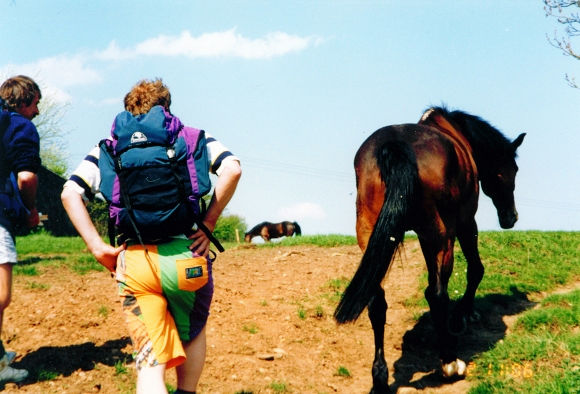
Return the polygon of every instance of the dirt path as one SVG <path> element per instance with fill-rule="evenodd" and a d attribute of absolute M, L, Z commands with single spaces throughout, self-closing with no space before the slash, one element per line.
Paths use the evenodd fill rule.
<path fill-rule="evenodd" d="M 259 248 L 249 246 L 232 249 L 219 256 L 214 268 L 216 291 L 208 328 L 208 351 L 207 360 L 198 393 L 272 393 L 283 387 L 294 393 L 367 393 L 371 387 L 371 366 L 373 355 L 373 335 L 365 312 L 355 324 L 338 326 L 332 318 L 335 303 L 333 283 L 341 279 L 350 279 L 362 255 L 356 246 L 325 248 L 310 246 Z M 123 367 L 131 352 L 114 281 L 105 273 L 93 273 L 83 276 L 53 266 L 40 269 L 40 276 L 16 276 L 13 301 L 5 316 L 3 339 L 7 348 L 19 352 L 15 366 L 32 370 L 31 376 L 23 385 L 7 384 L 4 392 L 59 393 L 132 393 L 134 378 L 133 364 Z M 389 305 L 387 320 L 385 352 L 389 367 L 391 387 L 401 393 L 417 392 L 465 393 L 470 385 L 467 381 L 443 382 L 437 372 L 438 362 L 430 319 L 406 308 L 404 302 L 409 297 L 423 294 L 418 288 L 418 279 L 425 267 L 417 242 L 408 242 L 402 258 L 395 262 L 384 285 Z M 506 328 L 501 317 L 513 314 L 526 307 L 511 299 L 498 299 L 496 313 L 464 337 L 461 356 L 468 359 L 505 335 Z M 169 371 L 169 381 L 175 383 L 174 371 Z"/>

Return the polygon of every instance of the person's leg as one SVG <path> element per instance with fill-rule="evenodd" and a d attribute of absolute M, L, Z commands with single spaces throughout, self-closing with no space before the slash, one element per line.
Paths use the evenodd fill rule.
<path fill-rule="evenodd" d="M 171 367 L 185 360 L 185 354 L 173 319 L 167 308 L 167 301 L 161 292 L 161 281 L 159 273 L 157 249 L 154 245 L 149 247 L 149 255 L 147 259 L 139 246 L 135 245 L 122 252 L 119 257 L 117 267 L 116 278 L 119 283 L 123 309 L 133 345 L 137 353 L 135 359 L 137 371 L 137 393 L 167 393 L 164 379 L 166 369 Z"/>
<path fill-rule="evenodd" d="M 0 335 L 2 331 L 3 315 L 4 311 L 8 306 L 10 304 L 12 291 L 12 269 L 13 265 L 9 263 L 0 264 Z M 3 360 L 6 354 L 6 352 L 2 342 L 0 338 L 0 360 Z"/>
<path fill-rule="evenodd" d="M 184 347 L 186 355 L 186 361 L 176 368 L 178 383 L 178 389 L 188 392 L 195 392 L 204 366 L 206 355 L 206 329 L 204 327 L 197 337 L 188 343 L 184 343 Z"/>
<path fill-rule="evenodd" d="M 1 334 L 3 319 L 3 315 L 4 311 L 8 306 L 10 304 L 12 291 L 12 271 L 13 265 L 9 263 L 0 264 L 0 332 Z M 4 354 L 4 351 L 0 356 L 1 358 Z"/>
<path fill-rule="evenodd" d="M 15 352 L 6 352 L 0 339 L 0 382 L 19 382 L 25 379 L 28 375 L 28 371 L 21 369 L 16 369 L 9 366 L 15 356 Z M 0 335 L 2 328 L 4 310 L 10 305 L 12 291 L 12 272 L 13 264 L 9 263 L 0 264 Z"/>
<path fill-rule="evenodd" d="M 153 367 L 145 367 L 140 369 L 138 373 L 137 382 L 137 387 L 136 394 L 163 394 L 168 392 L 164 382 L 166 364 L 161 364 Z"/>
<path fill-rule="evenodd" d="M 0 226 L 0 332 L 1 334 L 3 319 L 3 313 L 10 303 L 12 292 L 12 275 L 13 263 L 17 263 L 17 254 L 14 239 L 8 229 L 1 225 Z M 4 348 L 0 345 L 0 358 L 4 356 Z"/>

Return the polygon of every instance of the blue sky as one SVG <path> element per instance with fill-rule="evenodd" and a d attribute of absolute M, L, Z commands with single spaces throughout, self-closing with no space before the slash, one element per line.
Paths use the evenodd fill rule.
<path fill-rule="evenodd" d="M 114 115 L 122 110 L 122 96 L 140 79 L 160 77 L 171 88 L 173 99 L 172 111 L 187 124 L 207 130 L 228 146 L 241 160 L 244 173 L 237 192 L 226 212 L 242 216 L 250 227 L 262 221 L 298 220 L 305 234 L 354 234 L 356 190 L 352 162 L 357 148 L 372 131 L 389 124 L 415 123 L 428 106 L 444 104 L 483 117 L 513 140 L 521 131 L 528 134 L 519 151 L 516 201 L 520 215 L 516 230 L 580 230 L 580 189 L 579 158 L 580 90 L 570 88 L 563 77 L 567 73 L 580 79 L 580 63 L 561 54 L 546 41 L 560 25 L 545 16 L 541 0 L 439 1 L 163 1 L 62 1 L 2 0 L 0 19 L 0 78 L 26 73 L 39 81 L 45 95 L 67 105 L 62 128 L 67 132 L 71 170 L 97 141 L 108 134 Z M 499 230 L 497 216 L 489 199 L 482 195 L 477 220 L 481 230 Z"/>

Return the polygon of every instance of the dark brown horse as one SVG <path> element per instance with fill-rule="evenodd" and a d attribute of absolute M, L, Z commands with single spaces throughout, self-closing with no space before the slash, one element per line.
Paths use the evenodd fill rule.
<path fill-rule="evenodd" d="M 291 236 L 295 234 L 300 237 L 301 233 L 301 229 L 297 222 L 284 221 L 280 223 L 273 223 L 265 221 L 253 227 L 249 232 L 245 233 L 245 242 L 251 242 L 252 238 L 257 236 L 261 236 L 264 240 L 264 241 L 269 242 L 273 238 L 278 238 L 284 236 Z"/>
<path fill-rule="evenodd" d="M 465 362 L 457 358 L 457 336 L 464 331 L 468 320 L 478 317 L 473 308 L 475 292 L 485 272 L 478 251 L 478 231 L 474 216 L 477 210 L 480 181 L 483 192 L 491 198 L 497 210 L 501 228 L 512 228 L 518 218 L 513 195 L 517 166 L 515 160 L 517 150 L 526 134 L 519 135 L 512 143 L 487 122 L 478 117 L 459 111 L 450 112 L 446 108 L 436 107 L 426 111 L 418 123 L 388 126 L 377 130 L 359 148 L 354 161 L 357 185 L 357 241 L 364 253 L 360 264 L 335 312 L 335 318 L 340 323 L 355 321 L 367 306 L 375 340 L 375 355 L 372 370 L 374 393 L 389 392 L 387 368 L 384 357 L 383 343 L 387 306 L 381 282 L 386 274 L 391 261 L 407 230 L 413 230 L 418 236 L 428 270 L 428 286 L 425 292 L 438 338 L 443 376 L 465 375 Z M 457 237 L 467 261 L 467 287 L 464 295 L 452 312 L 448 311 L 449 301 L 447 287 L 453 266 L 453 248 Z"/>

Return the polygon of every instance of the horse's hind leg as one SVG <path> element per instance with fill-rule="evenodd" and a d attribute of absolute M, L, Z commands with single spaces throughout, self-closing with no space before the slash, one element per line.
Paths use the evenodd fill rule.
<path fill-rule="evenodd" d="M 465 372 L 465 363 L 457 358 L 457 337 L 449 332 L 448 327 L 448 315 L 449 299 L 447 287 L 453 267 L 453 247 L 454 239 L 450 237 L 439 242 L 424 239 L 420 237 L 420 241 L 423 253 L 427 264 L 429 285 L 425 291 L 425 296 L 429 304 L 432 320 L 438 336 L 439 354 L 441 359 L 443 375 L 447 377 L 455 375 L 463 375 Z"/>
<path fill-rule="evenodd" d="M 368 306 L 368 312 L 374 335 L 375 351 L 375 355 L 372 368 L 373 386 L 371 393 L 377 394 L 390 393 L 388 382 L 388 368 L 384 356 L 384 332 L 386 320 L 387 304 L 384 291 L 380 285 Z"/>
<path fill-rule="evenodd" d="M 464 255 L 467 261 L 467 283 L 466 290 L 454 313 L 456 322 L 459 319 L 479 320 L 479 316 L 474 310 L 474 301 L 476 290 L 484 275 L 484 267 L 481 261 L 478 249 L 478 235 L 477 226 L 474 219 L 472 222 L 460 229 L 457 235 L 459 241 Z"/>

